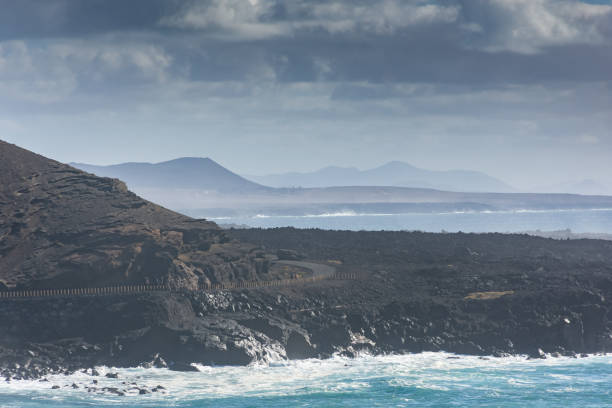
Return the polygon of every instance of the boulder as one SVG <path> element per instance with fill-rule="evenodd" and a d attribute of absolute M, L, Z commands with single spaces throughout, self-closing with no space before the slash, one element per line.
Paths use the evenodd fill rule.
<path fill-rule="evenodd" d="M 193 365 L 181 362 L 177 362 L 170 365 L 169 364 L 169 368 L 171 371 L 184 372 L 198 372 L 199 370 L 195 367 Z"/>
<path fill-rule="evenodd" d="M 306 333 L 299 331 L 292 331 L 287 339 L 285 347 L 287 356 L 290 359 L 304 359 L 316 357 L 316 349 L 311 343 Z"/>

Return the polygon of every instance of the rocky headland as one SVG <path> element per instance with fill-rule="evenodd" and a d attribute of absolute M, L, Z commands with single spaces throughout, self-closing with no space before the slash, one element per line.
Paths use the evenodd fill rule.
<path fill-rule="evenodd" d="M 255 258 L 253 246 L 232 242 L 214 223 L 190 218 L 166 209 L 142 199 L 128 190 L 121 180 L 98 177 L 0 141 L 0 288 L 44 288 L 93 287 L 124 284 L 167 283 L 173 286 L 192 288 L 205 283 L 240 279 L 245 280 L 256 279 L 257 273 L 266 273 L 266 264 Z"/>
<path fill-rule="evenodd" d="M 360 232 L 284 229 L 249 229 L 221 230 L 213 223 L 189 218 L 145 201 L 127 190 L 121 181 L 93 176 L 0 141 L 0 290 L 89 287 L 135 284 L 163 284 L 169 290 L 147 293 L 98 296 L 67 296 L 0 299 L 0 375 L 8 379 L 43 377 L 54 372 L 68 372 L 100 366 L 152 366 L 193 371 L 191 363 L 244 365 L 259 360 L 325 358 L 337 353 L 344 355 L 439 351 L 483 355 L 527 354 L 536 357 L 611 351 L 612 327 L 608 313 L 612 305 L 612 242 L 597 240 L 557 240 L 521 235 L 485 234 L 436 234 L 413 232 Z M 275 263 L 278 256 L 329 265 L 339 272 L 357 274 L 353 280 L 324 280 L 285 287 L 207 291 L 197 290 L 208 283 L 265 281 L 282 278 L 285 268 Z"/>

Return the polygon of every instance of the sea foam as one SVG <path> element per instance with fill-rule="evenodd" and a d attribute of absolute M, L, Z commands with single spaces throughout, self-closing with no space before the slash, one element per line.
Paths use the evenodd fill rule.
<path fill-rule="evenodd" d="M 417 354 L 382 356 L 364 356 L 353 359 L 340 357 L 324 360 L 281 361 L 244 367 L 223 367 L 197 366 L 199 372 L 173 372 L 166 369 L 147 369 L 141 368 L 119 369 L 99 367 L 100 378 L 78 373 L 68 376 L 48 376 L 49 382 L 29 381 L 14 381 L 0 384 L 0 406 L 63 407 L 91 405 L 100 406 L 171 406 L 185 407 L 218 406 L 261 406 L 270 407 L 291 405 L 300 406 L 320 405 L 345 406 L 439 406 L 449 404 L 460 406 L 530 406 L 529 401 L 541 401 L 540 406 L 554 406 L 555 401 L 566 400 L 566 407 L 579 406 L 578 401 L 592 402 L 596 406 L 604 406 L 609 400 L 608 384 L 612 381 L 612 356 L 591 356 L 583 359 L 551 358 L 544 360 L 530 360 L 520 356 L 500 358 L 481 358 L 473 356 L 457 356 L 446 353 L 422 353 Z M 107 393 L 87 392 L 83 386 L 92 383 L 93 378 L 99 381 L 98 387 L 128 387 L 133 382 L 149 390 L 161 384 L 166 390 L 139 396 L 136 390 L 125 396 L 114 396 Z M 109 379 L 102 375 L 110 371 L 119 373 L 119 379 Z M 58 385 L 61 389 L 51 390 L 52 385 Z M 79 385 L 78 390 L 71 387 L 72 383 Z"/>

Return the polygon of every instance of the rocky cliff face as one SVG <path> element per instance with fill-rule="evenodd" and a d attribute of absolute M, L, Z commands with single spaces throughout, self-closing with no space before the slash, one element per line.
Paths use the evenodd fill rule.
<path fill-rule="evenodd" d="M 0 141 L 0 286 L 30 288 L 53 287 L 91 287 L 109 285 L 147 283 L 168 283 L 173 286 L 191 288 L 204 283 L 240 279 L 255 279 L 257 271 L 266 272 L 250 253 L 253 247 L 243 245 L 231 240 L 212 222 L 191 219 L 144 200 L 129 191 L 123 182 L 115 179 L 97 177 L 7 143 Z"/>

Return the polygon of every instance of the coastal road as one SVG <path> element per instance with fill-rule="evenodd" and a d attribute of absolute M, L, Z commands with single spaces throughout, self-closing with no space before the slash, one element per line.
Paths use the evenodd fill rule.
<path fill-rule="evenodd" d="M 314 277 L 330 277 L 334 275 L 336 271 L 336 268 L 328 265 L 316 263 L 299 261 L 281 260 L 279 261 L 275 261 L 276 264 L 282 264 L 300 267 L 308 269 L 312 271 Z"/>

